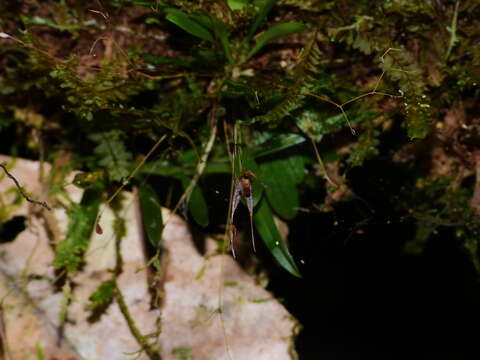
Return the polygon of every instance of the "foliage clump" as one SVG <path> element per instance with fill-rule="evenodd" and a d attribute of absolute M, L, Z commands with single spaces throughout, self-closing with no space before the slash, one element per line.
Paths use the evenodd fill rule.
<path fill-rule="evenodd" d="M 37 7 L 29 5 L 2 4 L 0 64 L 0 129 L 9 136 L 2 146 L 2 152 L 53 162 L 69 157 L 71 166 L 88 173 L 78 182 L 88 187 L 80 204 L 67 203 L 70 223 L 65 239 L 56 244 L 56 266 L 74 274 L 79 268 L 98 214 L 99 200 L 111 197 L 119 186 L 139 185 L 143 192 L 144 219 L 158 218 L 159 205 L 179 210 L 208 231 L 219 232 L 229 220 L 214 215 L 228 213 L 228 204 L 219 204 L 211 188 L 212 180 L 228 184 L 244 170 L 253 170 L 258 177 L 253 179 L 256 230 L 278 262 L 294 275 L 299 275 L 297 264 L 275 228 L 274 216 L 290 222 L 300 210 L 334 209 L 338 203 L 351 201 L 356 186 L 349 173 L 380 160 L 405 173 L 401 200 L 392 205 L 399 218 L 409 218 L 417 225 L 415 235 L 404 244 L 407 251 L 418 254 L 437 229 L 452 228 L 474 263 L 478 264 L 478 217 L 480 213 L 480 157 L 478 153 L 480 126 L 478 103 L 480 76 L 480 30 L 476 23 L 480 15 L 480 5 L 475 0 L 434 2 L 416 1 L 331 1 L 255 0 L 218 2 L 113 0 L 91 9 L 82 2 L 72 6 L 47 0 Z M 154 238 L 163 227 L 157 223 L 147 232 L 156 251 L 160 244 Z M 315 200 L 306 196 L 313 187 L 325 190 Z M 162 184 L 161 189 L 152 190 L 151 184 Z"/>

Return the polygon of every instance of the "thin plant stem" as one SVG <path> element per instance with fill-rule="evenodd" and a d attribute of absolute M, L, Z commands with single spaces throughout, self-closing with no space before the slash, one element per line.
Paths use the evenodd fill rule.
<path fill-rule="evenodd" d="M 10 173 L 6 167 L 6 163 L 1 163 L 0 166 L 4 171 L 6 174 L 14 183 L 22 197 L 27 201 L 36 205 L 39 205 L 50 211 L 51 211 L 51 209 L 48 204 L 44 201 L 38 201 L 30 198 L 25 192 L 21 186 L 16 178 Z"/>

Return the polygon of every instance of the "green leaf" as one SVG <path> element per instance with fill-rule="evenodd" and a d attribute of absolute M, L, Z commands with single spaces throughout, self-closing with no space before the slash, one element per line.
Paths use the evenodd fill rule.
<path fill-rule="evenodd" d="M 303 30 L 306 26 L 302 23 L 294 22 L 283 23 L 274 25 L 263 33 L 259 38 L 254 46 L 248 54 L 245 60 L 246 61 L 249 59 L 263 47 L 268 43 L 276 38 L 292 34 Z"/>
<path fill-rule="evenodd" d="M 140 185 L 139 194 L 140 205 L 144 229 L 151 244 L 154 248 L 158 248 L 160 242 L 163 229 L 163 222 L 160 202 L 157 194 L 151 186 L 147 184 Z"/>
<path fill-rule="evenodd" d="M 165 10 L 166 14 L 166 19 L 183 29 L 185 31 L 199 38 L 212 42 L 215 42 L 210 32 L 204 27 L 197 22 L 193 20 L 189 15 L 177 9 L 169 8 Z"/>
<path fill-rule="evenodd" d="M 198 185 L 194 187 L 189 199 L 188 207 L 191 214 L 196 223 L 203 227 L 208 226 L 209 222 L 209 216 L 207 204 L 205 199 L 201 190 Z M 190 183 L 190 179 L 186 177 L 182 177 L 181 180 L 184 190 L 188 187 Z"/>
<path fill-rule="evenodd" d="M 230 9 L 233 10 L 241 10 L 246 6 L 249 4 L 249 0 L 227 0 L 227 3 Z"/>
<path fill-rule="evenodd" d="M 291 219 L 295 217 L 297 213 L 299 205 L 299 196 L 297 186 L 302 180 L 304 176 L 304 159 L 300 156 L 291 156 L 287 158 L 274 159 L 260 164 L 262 181 L 266 184 L 265 192 L 269 202 L 275 212 L 280 216 L 286 219 Z"/>
<path fill-rule="evenodd" d="M 229 33 L 226 26 L 222 21 L 215 17 L 209 14 L 199 13 L 193 13 L 195 14 L 190 14 L 190 18 L 203 26 L 212 32 L 215 38 L 219 39 L 224 51 L 225 56 L 231 64 L 233 60 L 231 56 L 230 45 L 228 38 L 229 37 Z"/>
<path fill-rule="evenodd" d="M 302 135 L 292 133 L 288 134 L 274 134 L 269 133 L 269 135 L 266 140 L 259 145 L 252 149 L 252 155 L 256 158 L 276 153 L 286 149 L 304 142 L 306 139 Z"/>
<path fill-rule="evenodd" d="M 54 265 L 57 268 L 65 268 L 70 274 L 74 274 L 79 268 L 83 261 L 83 254 L 87 249 L 90 243 L 90 238 L 96 219 L 101 200 L 101 192 L 95 189 L 87 189 L 84 193 L 80 204 L 74 204 L 69 214 L 69 222 L 66 237 L 57 244 Z"/>
<path fill-rule="evenodd" d="M 258 12 L 252 25 L 248 33 L 247 38 L 251 39 L 257 30 L 258 29 L 265 19 L 267 15 L 277 0 L 266 0 L 262 1 Z"/>
<path fill-rule="evenodd" d="M 91 167 L 101 166 L 107 169 L 109 178 L 113 181 L 120 181 L 129 175 L 131 168 L 132 154 L 127 150 L 122 138 L 123 138 L 123 134 L 117 130 L 113 130 L 103 133 L 96 133 L 89 135 L 89 139 L 99 144 L 93 149 L 98 158 L 98 162 Z"/>
<path fill-rule="evenodd" d="M 256 228 L 266 246 L 274 257 L 282 267 L 294 276 L 301 277 L 298 269 L 285 243 L 282 239 L 275 224 L 272 213 L 268 204 L 264 199 L 258 207 L 254 215 L 254 220 Z"/>

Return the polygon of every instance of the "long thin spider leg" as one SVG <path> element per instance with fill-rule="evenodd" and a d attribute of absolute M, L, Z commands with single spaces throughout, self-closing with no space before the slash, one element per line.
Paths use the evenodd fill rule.
<path fill-rule="evenodd" d="M 229 234 L 230 244 L 232 250 L 232 254 L 235 259 L 235 253 L 234 244 L 236 237 L 236 230 L 234 224 L 233 226 L 234 215 L 240 201 L 242 194 L 242 190 L 240 182 L 236 179 L 235 182 L 231 203 L 230 217 L 228 227 Z"/>
<path fill-rule="evenodd" d="M 249 213 L 250 220 L 251 236 L 253 248 L 254 252 L 256 252 L 255 241 L 254 237 L 253 222 L 253 194 L 251 193 L 250 192 L 250 196 L 246 197 L 246 201 Z"/>

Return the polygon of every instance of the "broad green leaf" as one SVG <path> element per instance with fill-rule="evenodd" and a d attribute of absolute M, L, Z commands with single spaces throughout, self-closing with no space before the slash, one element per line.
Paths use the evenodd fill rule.
<path fill-rule="evenodd" d="M 208 226 L 209 222 L 209 216 L 207 204 L 202 192 L 198 185 L 194 187 L 189 199 L 188 207 L 191 214 L 196 223 L 203 227 Z M 190 183 L 190 179 L 186 177 L 182 177 L 181 180 L 184 190 L 188 187 Z"/>
<path fill-rule="evenodd" d="M 281 266 L 293 275 L 301 278 L 301 276 L 297 267 L 285 243 L 282 239 L 275 224 L 272 213 L 268 204 L 264 199 L 259 205 L 254 215 L 255 226 L 263 241 L 271 253 Z"/>
<path fill-rule="evenodd" d="M 289 156 L 291 157 L 275 159 L 260 164 L 262 182 L 264 182 L 266 195 L 269 203 L 278 215 L 286 219 L 291 219 L 295 217 L 297 213 L 299 205 L 299 197 L 297 185 L 304 178 L 304 162 L 302 156 Z"/>
<path fill-rule="evenodd" d="M 142 216 L 143 226 L 150 243 L 154 248 L 158 248 L 159 246 L 164 225 L 162 217 L 161 206 L 156 192 L 151 186 L 147 184 L 140 185 L 139 193 L 140 207 Z"/>
<path fill-rule="evenodd" d="M 185 31 L 199 38 L 212 42 L 215 42 L 210 32 L 204 27 L 197 22 L 191 19 L 189 15 L 177 9 L 170 8 L 166 10 L 166 19 L 183 29 Z"/>
<path fill-rule="evenodd" d="M 229 62 L 229 63 L 233 63 L 233 59 L 231 55 L 230 47 L 230 43 L 228 39 L 228 36 L 223 32 L 219 32 L 219 36 L 220 42 L 223 48 L 225 56 Z"/>
<path fill-rule="evenodd" d="M 283 23 L 274 25 L 263 33 L 259 38 L 256 43 L 247 56 L 245 62 L 249 59 L 257 52 L 268 43 L 276 38 L 292 34 L 303 30 L 306 26 L 302 23 L 294 22 Z"/>
<path fill-rule="evenodd" d="M 90 238 L 96 219 L 101 201 L 101 191 L 91 188 L 85 190 L 80 204 L 74 204 L 69 214 L 69 222 L 66 237 L 57 244 L 54 265 L 57 268 L 65 268 L 70 274 L 74 274 L 79 268 L 83 261 L 83 254 L 87 249 L 90 243 Z"/>
<path fill-rule="evenodd" d="M 289 134 L 272 134 L 261 144 L 252 149 L 252 155 L 256 158 L 276 153 L 286 149 L 304 142 L 306 138 L 298 134 L 291 133 Z"/>
<path fill-rule="evenodd" d="M 215 38 L 219 39 L 221 44 L 224 51 L 225 56 L 231 64 L 232 60 L 233 61 L 231 56 L 230 45 L 228 38 L 229 34 L 226 25 L 222 21 L 215 17 L 211 15 L 202 13 L 194 13 L 190 14 L 190 18 L 200 24 L 204 27 L 212 32 Z"/>
<path fill-rule="evenodd" d="M 248 0 L 227 0 L 227 3 L 230 9 L 233 10 L 241 10 L 246 6 L 248 5 L 250 1 Z"/>
<path fill-rule="evenodd" d="M 250 29 L 247 36 L 248 39 L 251 39 L 257 30 L 263 22 L 271 9 L 277 0 L 263 0 L 260 5 L 259 8 L 258 12 Z"/>

